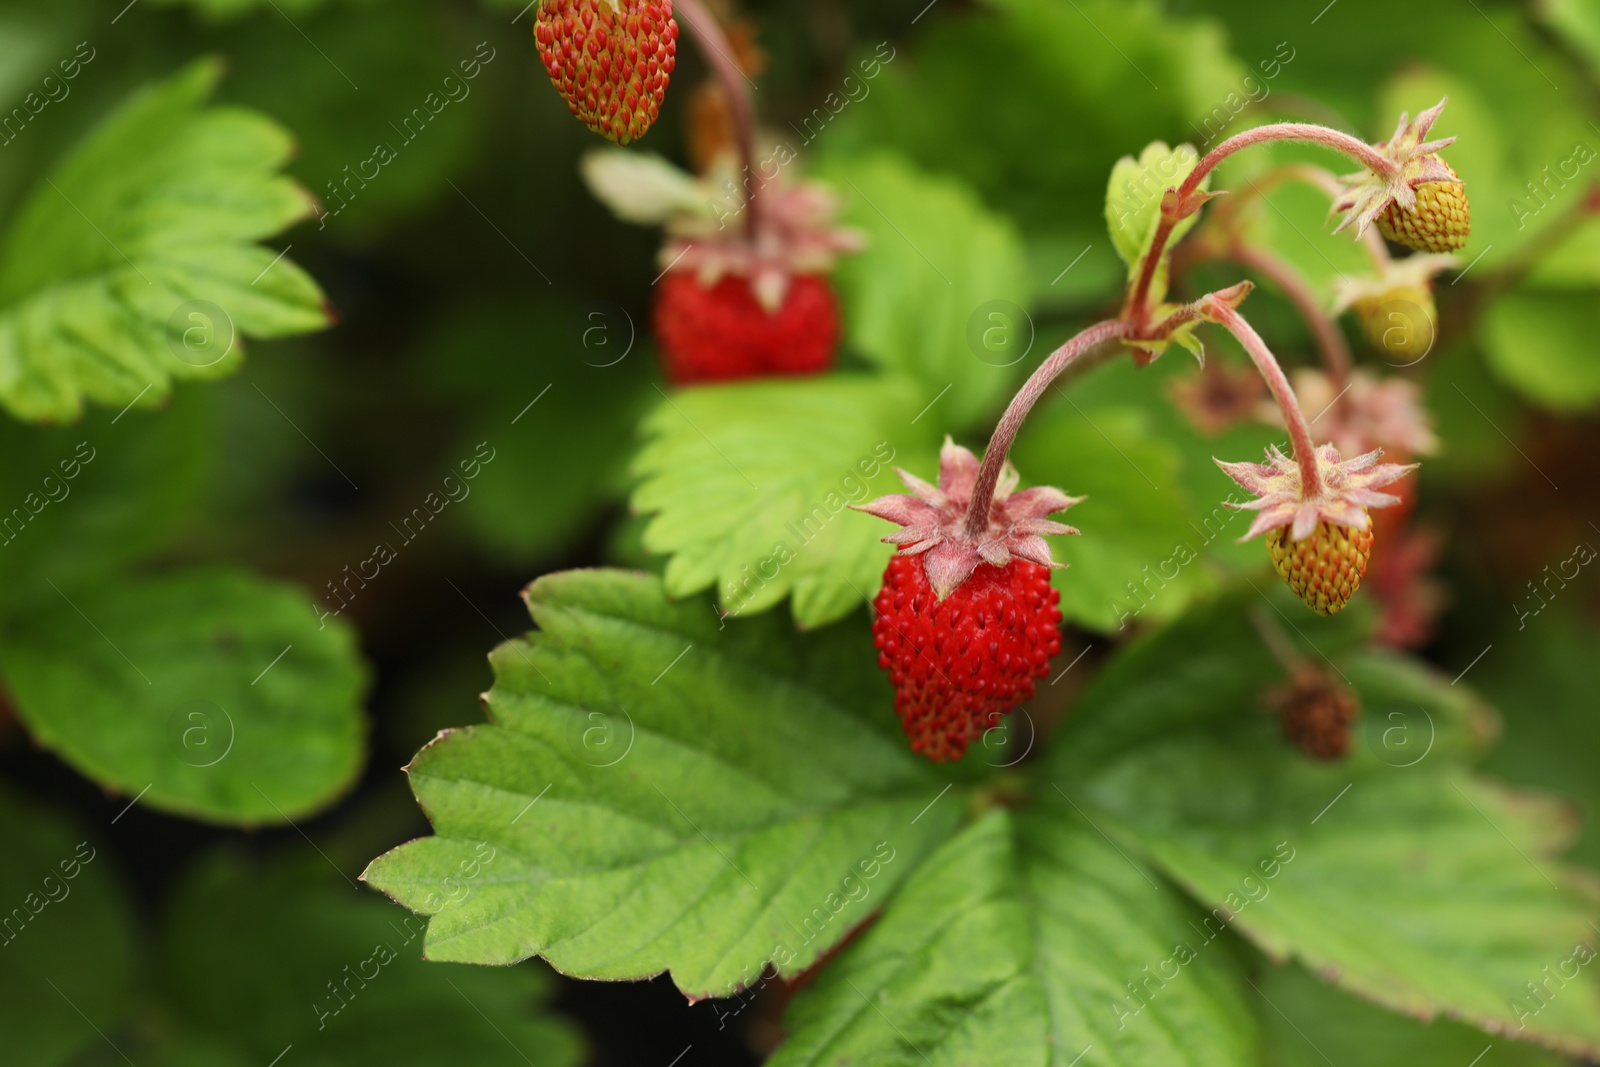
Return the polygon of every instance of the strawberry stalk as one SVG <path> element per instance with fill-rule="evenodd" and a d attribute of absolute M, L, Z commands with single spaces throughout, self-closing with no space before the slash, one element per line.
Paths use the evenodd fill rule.
<path fill-rule="evenodd" d="M 1318 469 L 1315 450 L 1308 423 L 1286 376 L 1277 360 L 1262 338 L 1237 311 L 1221 302 L 1213 301 L 1208 309 L 1208 317 L 1234 334 L 1250 356 L 1265 380 L 1284 416 L 1300 473 L 1302 497 L 1312 499 L 1322 495 L 1322 480 Z"/>
<path fill-rule="evenodd" d="M 1132 324 L 1123 320 L 1108 320 L 1085 329 L 1060 347 L 1034 372 L 1011 401 L 996 428 L 986 449 L 965 519 L 964 532 L 970 540 L 981 541 L 987 536 L 995 493 L 1010 448 L 1027 415 L 1046 390 L 1068 366 L 1098 345 L 1110 340 L 1129 337 L 1133 332 Z"/>
<path fill-rule="evenodd" d="M 1331 378 L 1341 388 L 1345 385 L 1352 368 L 1353 359 L 1348 343 L 1337 325 L 1323 307 L 1320 299 L 1303 276 L 1293 265 L 1270 251 L 1234 240 L 1223 254 L 1244 267 L 1255 271 L 1281 291 L 1295 308 L 1310 329 Z"/>
<path fill-rule="evenodd" d="M 1124 310 L 1124 316 L 1141 329 L 1149 326 L 1151 311 L 1149 296 L 1155 274 L 1176 224 L 1197 210 L 1206 199 L 1205 195 L 1196 195 L 1201 183 L 1225 158 L 1247 147 L 1272 141 L 1288 141 L 1317 144 L 1343 152 L 1383 179 L 1391 179 L 1398 171 L 1393 161 L 1363 141 L 1328 127 L 1302 123 L 1276 123 L 1248 130 L 1227 139 L 1205 156 L 1172 195 L 1163 198 L 1158 226 Z"/>
<path fill-rule="evenodd" d="M 753 240 L 757 230 L 756 205 L 761 183 L 749 181 L 757 172 L 755 115 L 748 77 L 734 56 L 733 47 L 717 20 L 701 0 L 675 0 L 676 11 L 693 32 L 709 65 L 718 79 L 727 97 L 743 166 L 744 183 L 748 191 L 745 223 L 747 235 Z"/>

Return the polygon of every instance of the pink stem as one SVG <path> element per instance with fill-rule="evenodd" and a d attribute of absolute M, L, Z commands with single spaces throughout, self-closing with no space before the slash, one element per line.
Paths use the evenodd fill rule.
<path fill-rule="evenodd" d="M 743 166 L 744 186 L 747 191 L 746 232 L 753 238 L 757 229 L 756 201 L 761 182 L 752 182 L 757 173 L 755 114 L 748 77 L 734 56 L 732 44 L 715 17 L 701 0 L 675 0 L 677 12 L 695 33 L 707 62 L 715 73 L 728 99 Z"/>
<path fill-rule="evenodd" d="M 1344 336 L 1330 316 L 1325 312 L 1318 297 L 1298 271 L 1289 263 L 1270 252 L 1239 243 L 1230 248 L 1229 256 L 1242 265 L 1256 271 L 1284 293 L 1311 329 L 1326 365 L 1337 386 L 1342 388 L 1348 378 L 1352 365 L 1352 355 Z"/>
<path fill-rule="evenodd" d="M 1265 142 L 1282 140 L 1318 144 L 1343 152 L 1380 176 L 1389 177 L 1395 170 L 1395 164 L 1363 141 L 1328 127 L 1302 123 L 1275 123 L 1248 130 L 1227 139 L 1201 159 L 1176 192 L 1179 209 L 1184 210 L 1188 201 L 1208 174 L 1228 156 L 1244 148 Z M 1142 327 L 1148 324 L 1150 310 L 1147 305 L 1154 273 L 1179 218 L 1169 216 L 1163 211 L 1150 249 L 1142 265 L 1140 274 L 1124 308 L 1123 315 Z"/>
<path fill-rule="evenodd" d="M 1282 140 L 1318 144 L 1345 153 L 1379 176 L 1391 177 L 1397 165 L 1362 140 L 1325 126 L 1302 123 L 1276 123 L 1250 129 L 1227 139 L 1202 158 L 1179 189 L 1180 197 L 1186 197 L 1194 192 L 1207 175 L 1228 156 L 1244 148 L 1265 142 Z"/>
<path fill-rule="evenodd" d="M 1064 344 L 1042 363 L 1013 398 L 997 426 L 986 450 L 966 517 L 964 531 L 968 538 L 980 542 L 987 534 L 995 492 L 1002 469 L 1016 435 L 1031 409 L 1051 384 L 1070 364 L 1096 346 L 1108 340 L 1131 336 L 1133 325 L 1120 319 L 1101 322 L 1084 330 Z"/>
<path fill-rule="evenodd" d="M 1232 332 L 1249 354 L 1268 385 L 1285 418 L 1294 452 L 1300 468 L 1303 499 L 1313 499 L 1322 493 L 1322 485 L 1316 462 L 1315 449 L 1304 414 L 1282 368 L 1264 341 L 1237 311 L 1222 304 L 1213 304 L 1211 311 L 1214 320 Z"/>

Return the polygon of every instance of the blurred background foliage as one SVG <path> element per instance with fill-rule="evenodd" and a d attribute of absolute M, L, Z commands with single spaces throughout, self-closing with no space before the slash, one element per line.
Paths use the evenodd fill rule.
<path fill-rule="evenodd" d="M 140 1064 L 431 1062 L 646 1063 L 754 1063 L 776 1034 L 771 997 L 725 1029 L 714 1004 L 686 1008 L 670 985 L 579 986 L 530 964 L 506 972 L 419 963 L 396 908 L 349 884 L 370 856 L 426 829 L 396 770 L 439 729 L 473 720 L 488 648 L 527 625 L 514 593 L 543 572 L 604 562 L 662 566 L 628 500 L 641 418 L 662 400 L 647 329 L 655 236 L 615 222 L 582 188 L 576 160 L 596 144 L 550 89 L 517 0 L 19 0 L 0 4 L 0 107 L 19 105 L 85 43 L 95 57 L 0 150 L 1 277 L 22 277 L 48 255 L 13 236 L 39 183 L 133 93 L 211 55 L 225 62 L 215 101 L 268 116 L 294 139 L 286 170 L 330 212 L 283 231 L 229 232 L 288 253 L 323 289 L 338 321 L 311 336 L 251 343 L 239 372 L 40 427 L 0 417 L 0 509 L 20 503 L 85 440 L 97 451 L 70 491 L 0 550 L 0 909 L 22 901 L 82 843 L 96 857 L 0 956 L 0 1038 L 18 1064 L 110 1063 L 112 1041 Z M 1279 117 L 1327 122 L 1375 139 L 1448 92 L 1442 125 L 1475 207 L 1470 271 L 1440 287 L 1441 341 L 1425 361 L 1400 373 L 1423 384 L 1445 448 L 1425 469 L 1417 521 L 1439 532 L 1445 608 L 1423 654 L 1451 676 L 1464 670 L 1501 711 L 1503 740 L 1487 767 L 1512 782 L 1554 790 L 1586 817 L 1574 858 L 1600 865 L 1593 667 L 1600 627 L 1595 570 L 1551 586 L 1548 571 L 1600 539 L 1600 368 L 1592 319 L 1600 301 L 1600 162 L 1570 163 L 1600 151 L 1600 13 L 1586 0 L 1281 3 L 1271 0 L 749 1 L 768 64 L 757 98 L 767 125 L 787 137 L 884 41 L 895 56 L 804 150 L 807 168 L 841 181 L 850 218 L 877 242 L 840 280 L 850 317 L 846 368 L 899 367 L 965 384 L 896 461 L 924 471 L 944 430 L 978 447 L 1018 367 L 975 374 L 960 336 L 972 304 L 1000 296 L 1031 307 L 1038 353 L 1118 305 L 1122 270 L 1104 231 L 1103 192 L 1112 163 L 1152 140 L 1204 142 L 1223 107 L 1231 130 Z M 1016 455 L 1028 477 L 1087 494 L 1062 605 L 1088 642 L 1118 629 L 1120 590 L 1228 493 L 1209 456 L 1247 457 L 1276 436 L 1265 426 L 1206 436 L 1164 399 L 1195 367 L 1178 353 L 1141 372 L 1122 360 L 1079 376 L 1035 418 Z M 1289 971 L 1267 977 L 1288 1020 L 1262 1010 L 1273 1063 L 1308 1063 L 1297 1029 L 1342 1062 L 1467 1063 L 1480 1035 L 1386 1016 Z M 1253 219 L 1324 294 L 1353 255 L 1313 198 L 1283 187 Z M 238 686 L 223 788 L 184 745 L 177 693 L 193 685 Z M 863 188 L 942 263 L 978 273 L 908 323 L 892 314 L 928 268 L 862 207 Z M 1262 559 L 1221 536 L 1140 621 L 1167 619 Z M 404 970 L 319 1031 L 315 1004 L 388 938 Z M 1270 284 L 1251 298 L 1251 315 L 1289 363 L 1311 363 L 1310 338 Z M 397 127 L 474 56 L 482 71 L 409 142 Z M 482 471 L 412 538 L 397 528 L 469 461 Z M 643 149 L 683 159 L 683 110 L 671 101 Z M 341 197 L 339 185 L 382 142 L 404 144 L 376 178 Z M 399 548 L 378 581 L 339 586 L 380 541 Z M 583 341 L 600 308 L 627 357 L 609 363 Z M 821 591 L 793 609 L 819 623 L 859 607 Z M 138 681 L 161 657 L 217 680 Z M 1296 150 L 1242 156 L 1221 181 L 1237 183 Z M 1239 274 L 1208 264 L 1174 282 L 1181 295 Z M 684 47 L 675 93 L 705 76 L 698 55 Z M 254 688 L 238 683 L 287 644 L 295 650 Z M 16 372 L 0 347 L 0 386 Z"/>

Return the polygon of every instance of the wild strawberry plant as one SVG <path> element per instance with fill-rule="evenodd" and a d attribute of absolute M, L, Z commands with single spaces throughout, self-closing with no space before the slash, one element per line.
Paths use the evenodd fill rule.
<path fill-rule="evenodd" d="M 1381 340 L 1378 305 L 1405 294 L 1431 324 L 1430 280 L 1471 237 L 1467 189 L 1430 136 L 1443 100 L 1374 145 L 1322 125 L 1277 122 L 1234 133 L 1205 153 L 1156 143 L 1116 164 L 1105 201 L 1111 241 L 1128 269 L 1120 309 L 1063 343 L 1018 384 L 1020 369 L 951 360 L 944 301 L 918 299 L 933 274 L 950 288 L 996 297 L 1015 272 L 1013 239 L 976 204 L 891 158 L 833 171 L 860 236 L 833 227 L 830 197 L 808 179 L 762 174 L 750 98 L 730 44 L 697 0 L 545 5 L 540 48 L 612 73 L 611 95 L 581 96 L 562 67 L 551 77 L 590 125 L 596 98 L 633 106 L 639 68 L 607 61 L 599 26 L 653 27 L 676 14 L 706 46 L 734 122 L 722 155 L 702 177 L 615 153 L 587 161 L 589 182 L 619 217 L 668 227 L 655 323 L 669 380 L 635 466 L 645 548 L 671 556 L 660 576 L 601 569 L 546 575 L 524 592 L 536 629 L 495 649 L 486 723 L 443 733 L 407 767 L 413 791 L 436 831 L 375 860 L 364 879 L 427 919 L 430 960 L 506 965 L 538 955 L 569 976 L 614 982 L 665 973 L 693 1001 L 806 980 L 787 1009 L 774 1063 L 1247 1063 L 1263 1055 L 1253 1005 L 1264 962 L 1297 961 L 1324 980 L 1399 1014 L 1442 1018 L 1579 1055 L 1600 1048 L 1600 991 L 1585 973 L 1533 1013 L 1516 996 L 1587 934 L 1594 905 L 1556 860 L 1558 815 L 1541 799 L 1514 795 L 1473 773 L 1487 743 L 1484 705 L 1416 661 L 1374 647 L 1360 587 L 1381 544 L 1378 508 L 1403 510 L 1434 437 L 1413 389 L 1354 366 L 1348 346 L 1297 267 L 1251 233 L 1243 192 L 1218 201 L 1222 163 L 1271 142 L 1303 142 L 1346 157 L 1344 178 L 1310 162 L 1283 163 L 1247 183 L 1253 195 L 1285 181 L 1313 187 L 1372 262 L 1343 299 Z M 1261 378 L 1288 438 L 1259 462 L 1219 457 L 1218 504 L 1252 514 L 1241 541 L 1266 540 L 1252 567 L 1186 557 L 1206 578 L 1175 593 L 1153 618 L 1178 616 L 1084 665 L 1062 661 L 1061 619 L 1115 630 L 1072 593 L 1096 558 L 1076 559 L 1059 512 L 1081 503 L 1086 536 L 1095 518 L 1070 448 L 1019 445 L 1029 415 L 1071 369 L 1091 359 L 1153 363 L 1175 342 L 1205 363 L 1205 339 L 1231 335 Z M 1249 281 L 1169 300 L 1185 237 L 1197 256 L 1248 263 L 1289 295 L 1316 339 L 1325 369 L 1294 384 L 1246 315 Z M 1401 707 L 1420 708 L 1436 729 L 1425 757 L 1401 766 L 1354 727 Z M 441 898 L 454 869 L 484 846 L 503 857 L 495 876 L 459 902 Z M 937 231 L 897 233 L 873 195 L 946 206 Z M 842 252 L 843 330 L 831 302 L 811 302 Z M 825 373 L 837 332 L 867 355 L 866 365 Z M 1090 679 L 1067 706 L 1036 698 L 1076 668 Z M 981 457 L 946 436 L 976 432 L 1010 393 Z M 1015 443 L 1062 485 L 1022 485 L 1033 465 L 1009 461 Z M 644 128 L 621 111 L 598 129 L 624 144 Z M 1266 556 L 1288 587 L 1269 591 L 1252 576 Z M 910 493 L 880 493 L 891 462 Z M 1309 418 L 1300 393 L 1333 395 Z M 1395 260 L 1379 234 L 1419 253 Z M 886 537 L 855 510 L 898 524 Z M 1133 447 L 1146 427 L 1114 428 Z"/>
<path fill-rule="evenodd" d="M 1593 839 L 1562 804 L 1496 778 L 1556 788 L 1595 813 L 1590 543 L 1581 489 L 1592 459 L 1581 422 L 1523 411 L 1582 412 L 1600 396 L 1588 333 L 1600 275 L 1585 87 L 1600 71 L 1581 3 L 1452 16 L 1437 5 L 1341 0 L 1289 41 L 1278 9 L 1242 0 L 1210 18 L 1148 0 L 988 0 L 983 5 L 767 5 L 757 22 L 729 0 L 400 0 L 382 5 L 331 0 L 1 3 L 0 116 L 0 536 L 0 1060 L 40 1065 L 713 1063 L 724 1046 L 781 1064 L 1557 1064 L 1599 1055 Z M 484 722 L 464 723 L 494 637 Z M 534 575 L 520 626 L 505 595 Z M 1514 616 L 1485 591 L 1515 589 Z"/>

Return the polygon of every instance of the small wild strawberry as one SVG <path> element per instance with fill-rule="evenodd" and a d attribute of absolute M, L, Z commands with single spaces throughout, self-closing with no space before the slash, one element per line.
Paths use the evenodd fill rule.
<path fill-rule="evenodd" d="M 1455 138 L 1423 141 L 1447 101 L 1443 101 L 1418 115 L 1414 122 L 1403 113 L 1393 138 L 1374 147 L 1395 166 L 1388 176 L 1366 170 L 1342 179 L 1348 184 L 1333 209 L 1346 215 L 1334 232 L 1354 223 L 1359 237 L 1374 220 L 1387 238 L 1422 251 L 1441 253 L 1462 249 L 1470 232 L 1470 212 L 1464 184 L 1455 172 L 1437 153 L 1454 142 Z"/>
<path fill-rule="evenodd" d="M 778 175 L 756 188 L 741 182 L 728 155 L 708 176 L 698 179 L 657 158 L 611 149 L 588 154 L 582 170 L 592 191 L 625 221 L 662 224 L 667 231 L 652 315 L 668 378 L 676 384 L 821 372 L 832 365 L 840 333 L 839 308 L 827 275 L 839 255 L 862 248 L 862 236 L 835 223 L 838 202 L 823 186 Z"/>
<path fill-rule="evenodd" d="M 534 30 L 539 53 L 555 86 L 578 118 L 594 131 L 623 146 L 644 135 L 657 118 L 675 62 L 678 27 L 672 16 L 672 0 L 541 0 Z"/>
<path fill-rule="evenodd" d="M 1448 176 L 1415 186 L 1415 206 L 1409 209 L 1392 200 L 1376 220 L 1376 224 L 1385 238 L 1413 249 L 1431 253 L 1447 253 L 1464 248 L 1471 229 L 1471 213 L 1465 187 L 1454 170 L 1436 154 L 1430 159 Z"/>
<path fill-rule="evenodd" d="M 1045 485 L 1017 492 L 1018 474 L 1008 463 L 993 493 L 987 526 L 976 537 L 968 533 L 966 521 L 980 469 L 975 455 L 947 440 L 941 454 L 939 485 L 931 485 L 903 471 L 898 472 L 913 493 L 885 496 L 858 509 L 905 527 L 883 540 L 902 547 L 888 565 L 875 605 L 874 637 L 881 667 L 889 671 L 895 694 L 895 707 L 914 750 L 938 762 L 960 759 L 968 745 L 1034 692 L 1034 681 L 1048 673 L 1049 660 L 1060 651 L 1059 595 L 1049 583 L 1053 562 L 1043 534 L 1074 534 L 1079 531 L 1045 517 L 1080 502 Z"/>
<path fill-rule="evenodd" d="M 1442 254 L 1416 254 L 1389 263 L 1378 277 L 1342 278 L 1335 285 L 1335 315 L 1353 307 L 1364 331 L 1374 346 L 1395 364 L 1408 366 L 1419 361 L 1431 351 L 1437 340 L 1438 320 L 1433 291 L 1433 275 L 1458 264 L 1456 257 Z"/>
<path fill-rule="evenodd" d="M 1275 570 L 1301 600 L 1320 614 L 1329 615 L 1339 612 L 1354 594 L 1366 574 L 1374 538 L 1371 528 L 1358 529 L 1332 524 L 1324 520 L 1317 523 L 1310 536 L 1292 541 L 1289 527 L 1279 527 L 1267 532 L 1266 542 Z"/>
<path fill-rule="evenodd" d="M 839 334 L 837 302 L 828 280 L 815 274 L 793 277 L 780 306 L 772 312 L 760 304 L 746 276 L 728 275 L 707 286 L 692 272 L 669 271 L 657 287 L 653 318 L 668 380 L 679 385 L 771 375 L 801 375 L 821 372 L 831 365 Z"/>
<path fill-rule="evenodd" d="M 1231 507 L 1259 512 L 1243 541 L 1265 533 L 1274 565 L 1296 594 L 1318 614 L 1331 615 L 1341 612 L 1363 579 L 1372 545 L 1370 509 L 1400 503 L 1399 497 L 1376 491 L 1405 477 L 1416 465 L 1380 464 L 1381 450 L 1375 450 L 1345 462 L 1332 444 L 1317 448 L 1315 458 L 1319 484 L 1308 497 L 1299 462 L 1270 446 L 1267 464 L 1216 462 L 1233 480 L 1257 495 L 1257 499 Z"/>

